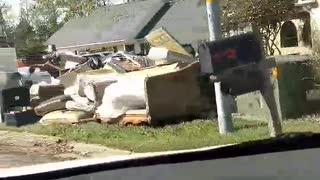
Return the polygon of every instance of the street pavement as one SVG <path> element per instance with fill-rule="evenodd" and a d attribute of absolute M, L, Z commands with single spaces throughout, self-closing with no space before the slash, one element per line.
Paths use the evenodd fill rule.
<path fill-rule="evenodd" d="M 97 180 L 109 179 L 134 180 L 142 180 L 146 179 L 159 180 L 190 180 L 199 179 L 203 180 L 220 179 L 226 180 L 237 179 L 237 180 L 244 179 L 298 179 L 317 179 L 320 175 L 319 167 L 320 163 L 320 148 L 314 149 L 289 151 L 278 153 L 271 153 L 231 158 L 200 161 L 196 161 L 185 163 L 165 164 L 127 168 L 104 171 L 61 179 L 62 180 L 84 179 Z M 116 156 L 105 159 L 100 159 L 82 160 L 35 166 L 8 170 L 0 174 L 4 177 L 21 174 L 40 172 L 50 171 L 74 167 L 96 164 L 108 163 L 115 164 L 115 162 L 136 158 L 155 156 L 161 156 L 160 153 L 152 154 L 149 153 L 145 154 L 138 154 L 127 156 Z M 163 152 L 166 155 L 171 153 Z"/>

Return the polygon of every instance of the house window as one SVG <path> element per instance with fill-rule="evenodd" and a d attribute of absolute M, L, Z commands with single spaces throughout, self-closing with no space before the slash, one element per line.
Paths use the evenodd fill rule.
<path fill-rule="evenodd" d="M 125 50 L 128 52 L 134 52 L 134 45 L 132 44 L 128 45 L 125 45 Z"/>
<path fill-rule="evenodd" d="M 280 34 L 281 42 L 281 47 L 294 47 L 298 46 L 298 36 L 296 27 L 293 22 L 289 21 L 287 21 L 282 25 Z"/>

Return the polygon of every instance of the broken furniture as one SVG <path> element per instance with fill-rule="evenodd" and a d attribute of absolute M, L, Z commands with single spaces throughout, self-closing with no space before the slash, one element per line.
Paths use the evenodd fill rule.
<path fill-rule="evenodd" d="M 18 87 L 16 88 L 11 88 L 2 90 L 2 102 L 1 106 L 2 110 L 2 116 L 7 126 L 20 126 L 35 123 L 41 119 L 35 115 L 34 110 L 25 110 L 23 109 L 30 106 L 30 96 L 29 89 L 25 87 Z"/>

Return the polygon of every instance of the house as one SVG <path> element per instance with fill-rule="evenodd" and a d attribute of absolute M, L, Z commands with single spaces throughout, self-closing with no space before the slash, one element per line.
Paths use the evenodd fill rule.
<path fill-rule="evenodd" d="M 147 46 L 144 37 L 153 30 L 163 27 L 182 44 L 192 44 L 194 48 L 197 48 L 197 44 L 199 40 L 205 40 L 209 38 L 208 30 L 206 8 L 205 6 L 197 6 L 197 3 L 193 1 L 181 1 L 155 0 L 149 0 L 145 1 L 138 1 L 99 8 L 87 17 L 77 18 L 68 22 L 50 38 L 48 39 L 47 44 L 55 44 L 58 51 L 82 51 L 86 50 L 117 51 L 133 51 L 138 53 L 147 51 Z"/>
<path fill-rule="evenodd" d="M 131 50 L 139 51 L 141 45 L 144 41 L 143 39 L 145 34 L 140 32 L 144 32 L 151 20 L 157 15 L 167 10 L 171 6 L 167 3 L 159 0 L 149 0 L 147 1 L 142 1 L 116 5 L 98 8 L 90 15 L 86 17 L 76 18 L 68 22 L 50 38 L 48 39 L 47 44 L 55 44 L 58 51 L 78 51 L 90 49 L 100 49 L 116 51 L 120 50 L 133 51 Z"/>
<path fill-rule="evenodd" d="M 305 55 L 310 55 L 315 52 L 319 52 L 320 48 L 320 10 L 319 6 L 320 0 L 297 0 L 296 6 L 300 9 L 300 13 L 293 19 L 283 22 L 282 21 L 282 26 L 279 34 L 276 39 L 276 43 L 280 50 L 282 55 L 294 54 Z"/>

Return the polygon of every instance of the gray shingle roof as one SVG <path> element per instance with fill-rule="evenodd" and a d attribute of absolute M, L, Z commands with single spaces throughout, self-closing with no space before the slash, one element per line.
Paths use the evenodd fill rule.
<path fill-rule="evenodd" d="M 196 49 L 197 41 L 200 40 L 206 40 L 209 36 L 207 19 L 206 6 L 197 6 L 197 1 L 187 0 L 178 0 L 174 4 L 168 11 L 155 26 L 153 29 L 154 30 L 158 28 L 163 27 L 172 35 L 182 44 L 192 43 Z"/>
<path fill-rule="evenodd" d="M 58 47 L 62 47 L 80 45 L 94 43 L 114 41 L 121 40 L 130 40 L 135 39 L 138 35 L 144 28 L 158 11 L 165 6 L 165 2 L 161 0 L 148 0 L 146 1 L 139 1 L 126 4 L 115 5 L 113 6 L 100 8 L 93 12 L 90 16 L 81 18 L 77 18 L 72 20 L 67 23 L 48 40 L 46 44 L 54 44 Z"/>

